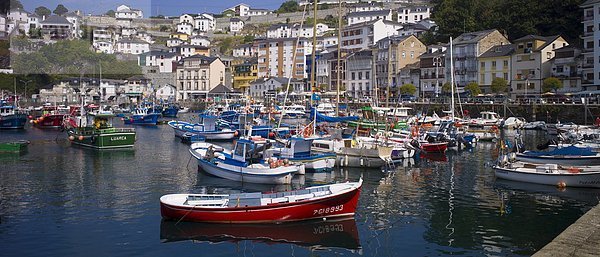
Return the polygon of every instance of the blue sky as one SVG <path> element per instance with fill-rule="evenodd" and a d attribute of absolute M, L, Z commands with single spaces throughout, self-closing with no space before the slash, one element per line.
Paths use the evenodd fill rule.
<path fill-rule="evenodd" d="M 165 15 L 174 16 L 183 13 L 200 13 L 204 12 L 219 13 L 223 10 L 242 2 L 247 4 L 254 8 L 269 9 L 276 9 L 286 0 L 21 0 L 26 10 L 32 11 L 39 6 L 45 6 L 52 10 L 59 4 L 63 4 L 70 10 L 81 10 L 85 13 L 95 13 L 93 14 L 105 13 L 107 10 L 114 9 L 121 4 L 127 4 L 134 8 L 143 10 L 146 17 L 159 13 Z"/>

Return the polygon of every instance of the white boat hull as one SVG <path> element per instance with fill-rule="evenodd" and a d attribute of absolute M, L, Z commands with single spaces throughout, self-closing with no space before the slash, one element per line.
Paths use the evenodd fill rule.
<path fill-rule="evenodd" d="M 283 172 L 259 174 L 254 174 L 243 168 L 238 167 L 221 163 L 213 164 L 203 160 L 198 160 L 199 167 L 207 173 L 219 177 L 235 181 L 242 182 L 262 184 L 290 184 L 294 173 L 298 171 L 295 169 L 290 169 L 289 171 Z M 234 169 L 238 168 L 238 171 L 234 171 Z M 274 171 L 274 169 L 270 171 Z"/>
<path fill-rule="evenodd" d="M 569 187 L 581 187 L 600 188 L 600 172 L 579 173 L 575 174 L 531 172 L 522 172 L 511 169 L 498 167 L 494 167 L 496 177 L 498 178 L 515 181 L 532 183 L 557 186 L 558 185 L 563 185 Z"/>
<path fill-rule="evenodd" d="M 340 167 L 358 167 L 379 168 L 389 164 L 392 162 L 391 156 L 392 148 L 390 147 L 379 147 L 375 149 L 359 148 L 352 148 L 342 147 L 337 154 L 337 162 Z"/>

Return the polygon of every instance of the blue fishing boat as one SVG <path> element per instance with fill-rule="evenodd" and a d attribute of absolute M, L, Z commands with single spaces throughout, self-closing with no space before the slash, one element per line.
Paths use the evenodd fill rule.
<path fill-rule="evenodd" d="M 217 121 L 218 117 L 213 115 L 199 114 L 200 122 L 195 124 L 187 122 L 181 121 L 172 121 L 168 122 L 169 126 L 174 129 L 175 136 L 181 138 L 193 136 L 195 135 L 204 137 L 207 140 L 230 140 L 237 136 L 237 131 L 225 128 L 226 129 L 220 129 L 217 125 Z"/>
<path fill-rule="evenodd" d="M 158 119 L 161 115 L 160 113 L 156 113 L 150 112 L 148 108 L 136 108 L 133 112 L 131 116 L 125 117 L 123 118 L 124 124 L 133 125 L 157 125 L 158 121 Z"/>
<path fill-rule="evenodd" d="M 268 157 L 286 158 L 293 163 L 305 165 L 306 172 L 320 172 L 329 171 L 334 168 L 336 160 L 336 154 L 332 153 L 314 153 L 310 150 L 314 139 L 298 137 L 291 137 L 284 143 L 283 147 L 277 148 L 272 148 L 267 150 L 266 155 Z"/>
<path fill-rule="evenodd" d="M 5 102 L 0 103 L 0 129 L 23 129 L 27 121 L 27 115 L 23 113 L 18 112 L 14 105 L 9 105 Z"/>
<path fill-rule="evenodd" d="M 175 105 L 171 104 L 164 107 L 164 108 L 162 111 L 162 115 L 163 117 L 176 118 L 179 111 L 179 107 Z"/>

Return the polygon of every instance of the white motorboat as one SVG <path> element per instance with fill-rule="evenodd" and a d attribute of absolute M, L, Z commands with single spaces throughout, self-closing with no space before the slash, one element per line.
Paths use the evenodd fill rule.
<path fill-rule="evenodd" d="M 304 173 L 304 165 L 290 165 L 286 160 L 271 158 L 266 163 L 262 156 L 264 150 L 270 147 L 266 140 L 258 141 L 245 139 L 241 139 L 237 141 L 233 151 L 228 151 L 221 147 L 213 144 L 200 142 L 192 144 L 189 151 L 198 161 L 198 166 L 206 172 L 215 176 L 235 181 L 265 184 L 290 184 L 293 176 L 297 173 Z"/>
<path fill-rule="evenodd" d="M 520 117 L 509 117 L 502 121 L 501 126 L 502 128 L 509 129 L 515 129 L 524 128 L 522 127 L 526 124 L 526 120 L 524 118 Z"/>
<path fill-rule="evenodd" d="M 516 161 L 518 162 L 507 162 L 494 166 L 494 169 L 496 177 L 509 180 L 548 185 L 555 185 L 561 187 L 581 187 L 600 188 L 600 166 L 571 166 L 565 167 L 555 164 L 535 164 Z"/>

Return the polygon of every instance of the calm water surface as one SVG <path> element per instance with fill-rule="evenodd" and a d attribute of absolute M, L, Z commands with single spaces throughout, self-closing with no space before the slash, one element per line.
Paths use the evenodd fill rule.
<path fill-rule="evenodd" d="M 497 154 L 493 143 L 482 143 L 471 151 L 449 152 L 447 158 L 434 156 L 429 159 L 418 159 L 389 171 L 354 169 L 345 169 L 299 177 L 289 186 L 276 186 L 243 184 L 212 177 L 199 172 L 185 145 L 176 140 L 169 126 L 137 127 L 138 139 L 134 150 L 98 151 L 70 146 L 65 133 L 28 128 L 23 131 L 0 131 L 0 141 L 27 139 L 31 141 L 28 152 L 18 155 L 0 154 L 0 247 L 3 256 L 192 256 L 436 256 L 452 255 L 475 256 L 513 256 L 530 255 L 546 244 L 598 202 L 600 191 L 569 188 L 561 192 L 554 187 L 525 184 L 495 179 L 493 172 L 487 165 Z M 212 193 L 283 190 L 318 184 L 358 179 L 361 175 L 365 180 L 357 214 L 353 220 L 260 226 L 218 225 L 187 223 L 161 222 L 159 200 L 160 195 L 183 192 Z M 538 136 L 530 133 L 525 138 Z"/>

